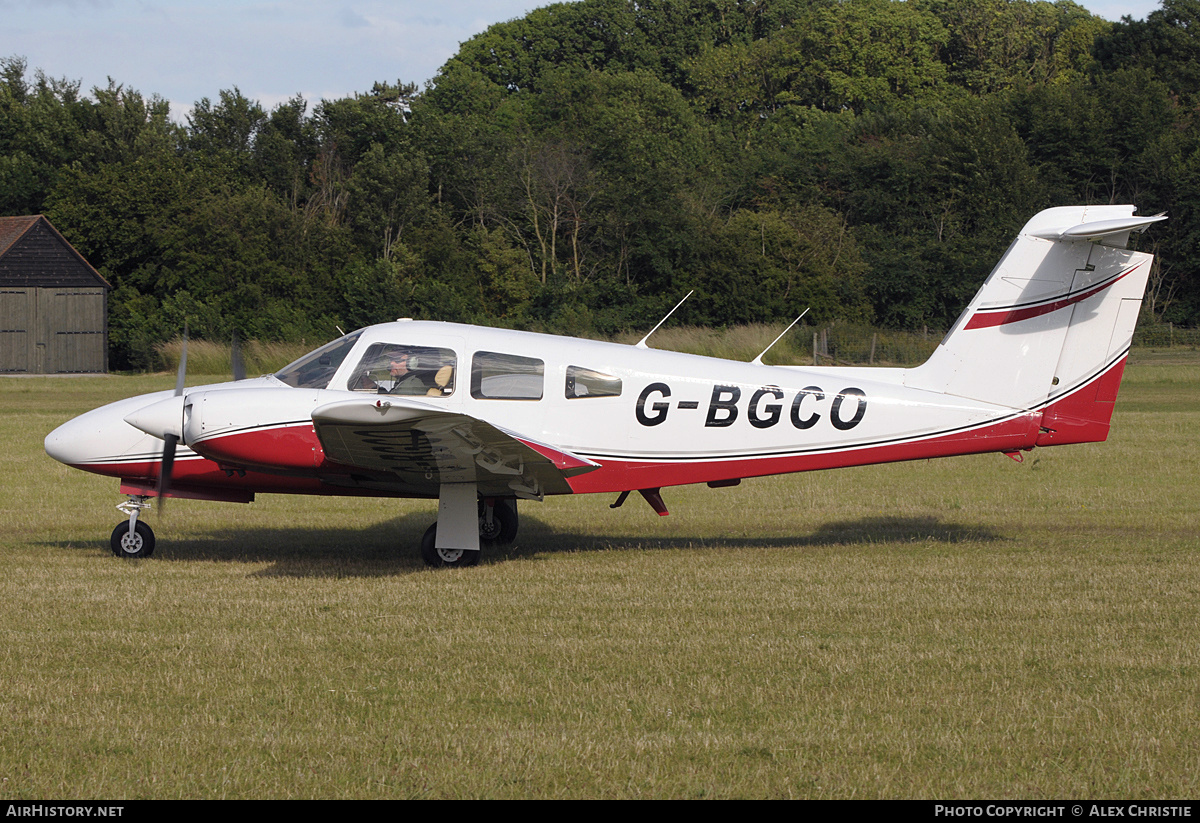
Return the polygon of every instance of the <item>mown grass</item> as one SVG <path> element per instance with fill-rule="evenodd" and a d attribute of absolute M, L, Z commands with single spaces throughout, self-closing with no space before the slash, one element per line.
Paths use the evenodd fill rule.
<path fill-rule="evenodd" d="M 606 497 L 558 498 L 523 506 L 519 541 L 471 570 L 439 572 L 423 569 L 414 545 L 435 514 L 432 502 L 264 496 L 249 506 L 178 500 L 156 526 L 160 549 L 152 560 L 125 563 L 109 556 L 106 537 L 118 520 L 116 482 L 65 469 L 42 454 L 41 439 L 54 425 L 101 402 L 172 385 L 172 376 L 0 380 L 0 433 L 7 492 L 0 509 L 0 793 L 8 798 L 336 797 L 676 797 L 1187 798 L 1200 791 L 1200 602 L 1198 448 L 1200 361 L 1145 352 L 1129 365 L 1109 443 L 1033 451 L 1021 465 L 996 454 L 748 481 L 733 489 L 664 489 L 672 516 L 659 519 L 638 499 L 613 512 Z"/>

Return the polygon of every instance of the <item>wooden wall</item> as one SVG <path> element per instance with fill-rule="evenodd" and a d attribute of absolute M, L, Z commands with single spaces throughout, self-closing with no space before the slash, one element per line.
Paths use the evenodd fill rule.
<path fill-rule="evenodd" d="M 107 371 L 106 291 L 103 287 L 17 288 L 0 288 L 0 373 L 58 374 L 63 373 L 101 373 Z"/>

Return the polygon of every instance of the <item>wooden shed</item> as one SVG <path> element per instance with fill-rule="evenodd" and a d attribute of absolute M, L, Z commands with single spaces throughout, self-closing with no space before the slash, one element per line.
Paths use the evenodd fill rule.
<path fill-rule="evenodd" d="M 112 286 L 72 247 L 43 215 L 0 218 L 0 373 L 52 374 L 107 372 L 107 295 Z"/>

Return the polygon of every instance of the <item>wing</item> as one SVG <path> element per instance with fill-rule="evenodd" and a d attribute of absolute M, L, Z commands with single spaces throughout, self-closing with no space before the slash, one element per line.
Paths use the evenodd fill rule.
<path fill-rule="evenodd" d="M 599 468 L 595 462 L 494 426 L 482 420 L 416 400 L 389 397 L 348 399 L 320 406 L 312 411 L 313 425 L 328 459 L 369 472 L 374 478 L 371 485 L 392 485 L 413 493 L 437 496 L 441 484 L 474 482 L 484 496 L 514 496 L 540 499 L 543 495 L 571 493 L 566 478 Z"/>

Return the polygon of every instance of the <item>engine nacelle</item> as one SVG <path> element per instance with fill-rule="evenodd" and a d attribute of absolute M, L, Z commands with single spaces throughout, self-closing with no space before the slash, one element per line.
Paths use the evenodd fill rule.
<path fill-rule="evenodd" d="M 325 456 L 314 429 L 311 416 L 312 409 L 321 403 L 323 391 L 291 388 L 257 387 L 187 394 L 183 411 L 183 441 L 194 451 L 223 465 L 279 473 L 310 472 L 325 462 Z"/>

